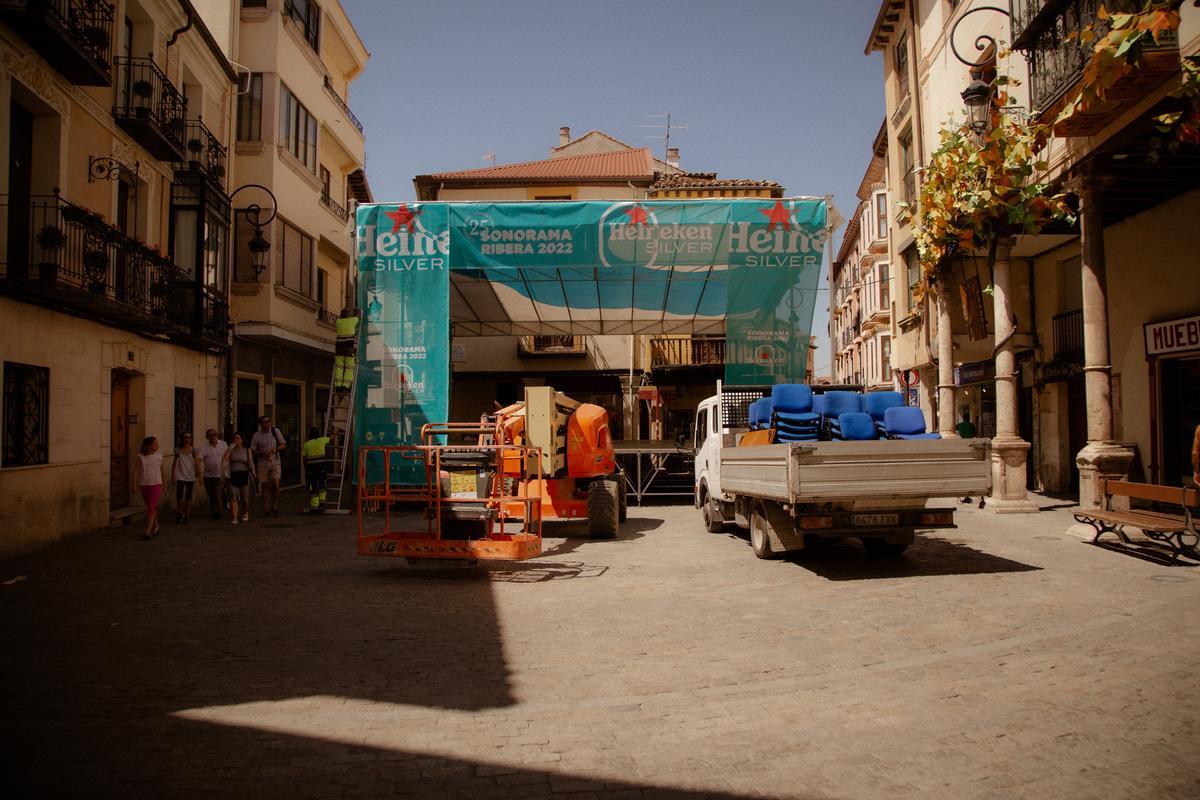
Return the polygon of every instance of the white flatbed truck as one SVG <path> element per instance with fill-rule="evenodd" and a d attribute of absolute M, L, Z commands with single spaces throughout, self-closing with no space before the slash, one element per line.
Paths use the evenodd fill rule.
<path fill-rule="evenodd" d="M 988 495 L 991 488 L 990 440 L 952 438 L 924 440 L 816 441 L 737 446 L 747 429 L 747 405 L 765 392 L 736 386 L 726 390 L 719 385 L 718 394 L 699 403 L 695 426 L 695 504 L 701 510 L 707 531 L 718 532 L 730 521 L 748 529 L 755 556 L 768 560 L 835 538 L 859 538 L 869 553 L 900 555 L 914 539 L 916 529 L 954 528 L 954 507 L 929 507 L 930 499 Z"/>

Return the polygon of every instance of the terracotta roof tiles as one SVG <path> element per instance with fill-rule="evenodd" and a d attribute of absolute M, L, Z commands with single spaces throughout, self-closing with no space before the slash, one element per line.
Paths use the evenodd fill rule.
<path fill-rule="evenodd" d="M 437 173 L 422 177 L 441 180 L 483 180 L 578 179 L 650 177 L 655 173 L 653 160 L 647 147 L 622 151 L 562 157 L 483 168 Z"/>

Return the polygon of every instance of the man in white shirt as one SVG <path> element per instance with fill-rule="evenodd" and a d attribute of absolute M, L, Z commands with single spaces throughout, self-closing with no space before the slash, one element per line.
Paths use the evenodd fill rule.
<path fill-rule="evenodd" d="M 223 459 L 228 444 L 219 438 L 216 430 L 210 428 L 206 432 L 206 441 L 194 450 L 196 459 L 202 466 L 202 472 L 203 482 L 210 506 L 210 512 L 213 519 L 218 519 L 221 513 L 223 493 L 221 468 Z"/>
<path fill-rule="evenodd" d="M 250 448 L 255 461 L 259 486 L 262 493 L 264 515 L 277 516 L 280 490 L 280 461 L 278 453 L 288 445 L 278 429 L 272 426 L 270 417 L 265 415 L 259 418 L 260 428 L 251 438 Z"/>

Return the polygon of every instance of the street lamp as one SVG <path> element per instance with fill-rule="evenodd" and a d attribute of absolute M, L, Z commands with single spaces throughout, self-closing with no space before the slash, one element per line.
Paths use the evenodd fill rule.
<path fill-rule="evenodd" d="M 993 108 L 993 87 L 982 80 L 983 69 L 990 59 L 981 56 L 978 60 L 969 60 L 963 57 L 956 47 L 955 38 L 959 25 L 970 15 L 980 11 L 994 11 L 1011 18 L 1010 12 L 998 6 L 976 6 L 962 14 L 951 29 L 949 43 L 954 56 L 962 63 L 970 68 L 971 81 L 960 95 L 966 107 L 969 128 L 980 143 L 990 127 Z M 981 54 L 996 51 L 996 39 L 985 33 L 977 36 L 975 40 L 975 49 Z"/>
<path fill-rule="evenodd" d="M 263 234 L 263 226 L 267 225 L 275 218 L 277 211 L 277 202 L 275 196 L 267 187 L 257 184 L 246 184 L 234 190 L 229 196 L 231 203 L 234 196 L 246 189 L 255 188 L 263 191 L 270 197 L 271 207 L 269 213 L 264 220 L 262 207 L 256 203 L 252 203 L 245 209 L 241 211 L 248 222 L 254 226 L 254 234 L 248 244 L 251 255 L 251 264 L 256 276 L 256 280 L 260 280 L 267 265 L 267 259 L 270 249 L 270 244 Z"/>

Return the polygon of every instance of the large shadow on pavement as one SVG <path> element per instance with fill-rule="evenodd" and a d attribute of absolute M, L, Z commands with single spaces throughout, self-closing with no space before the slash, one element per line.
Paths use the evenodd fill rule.
<path fill-rule="evenodd" d="M 788 556 L 786 561 L 832 581 L 860 580 L 1036 571 L 1042 568 L 984 552 L 960 543 L 936 537 L 928 537 L 918 534 L 915 542 L 900 556 L 880 556 L 867 554 L 855 539 L 832 542 Z M 750 545 L 746 533 L 740 531 L 732 535 Z"/>
<path fill-rule="evenodd" d="M 527 765 L 515 754 L 511 765 L 492 748 L 484 748 L 490 761 L 474 760 L 471 753 L 451 756 L 378 747 L 172 718 L 142 719 L 124 716 L 110 721 L 89 720 L 58 727 L 56 734 L 60 748 L 38 748 L 27 726 L 5 730 L 11 766 L 5 773 L 5 789 L 8 797 L 151 798 L 249 797 L 253 798 L 338 797 L 415 797 L 451 800 L 485 800 L 489 798 L 645 798 L 649 800 L 738 800 L 746 795 L 717 791 L 691 790 L 631 780 L 593 778 L 554 768 L 555 752 L 529 750 Z M 622 770 L 599 764 L 598 770 L 619 774 Z"/>
<path fill-rule="evenodd" d="M 31 556 L 4 562 L 4 572 L 28 576 L 0 594 L 0 624 L 6 653 L 0 660 L 0 707 L 9 722 L 38 722 L 45 746 L 54 748 L 57 721 L 88 714 L 100 722 L 135 708 L 139 713 L 163 715 L 179 709 L 316 695 L 330 695 L 439 708 L 474 710 L 510 706 L 513 702 L 491 582 L 486 577 L 414 579 L 396 570 L 396 559 L 357 557 L 351 517 L 304 526 L 302 516 L 285 516 L 267 523 L 164 525 L 162 535 L 145 543 L 127 529 L 95 533 Z"/>

